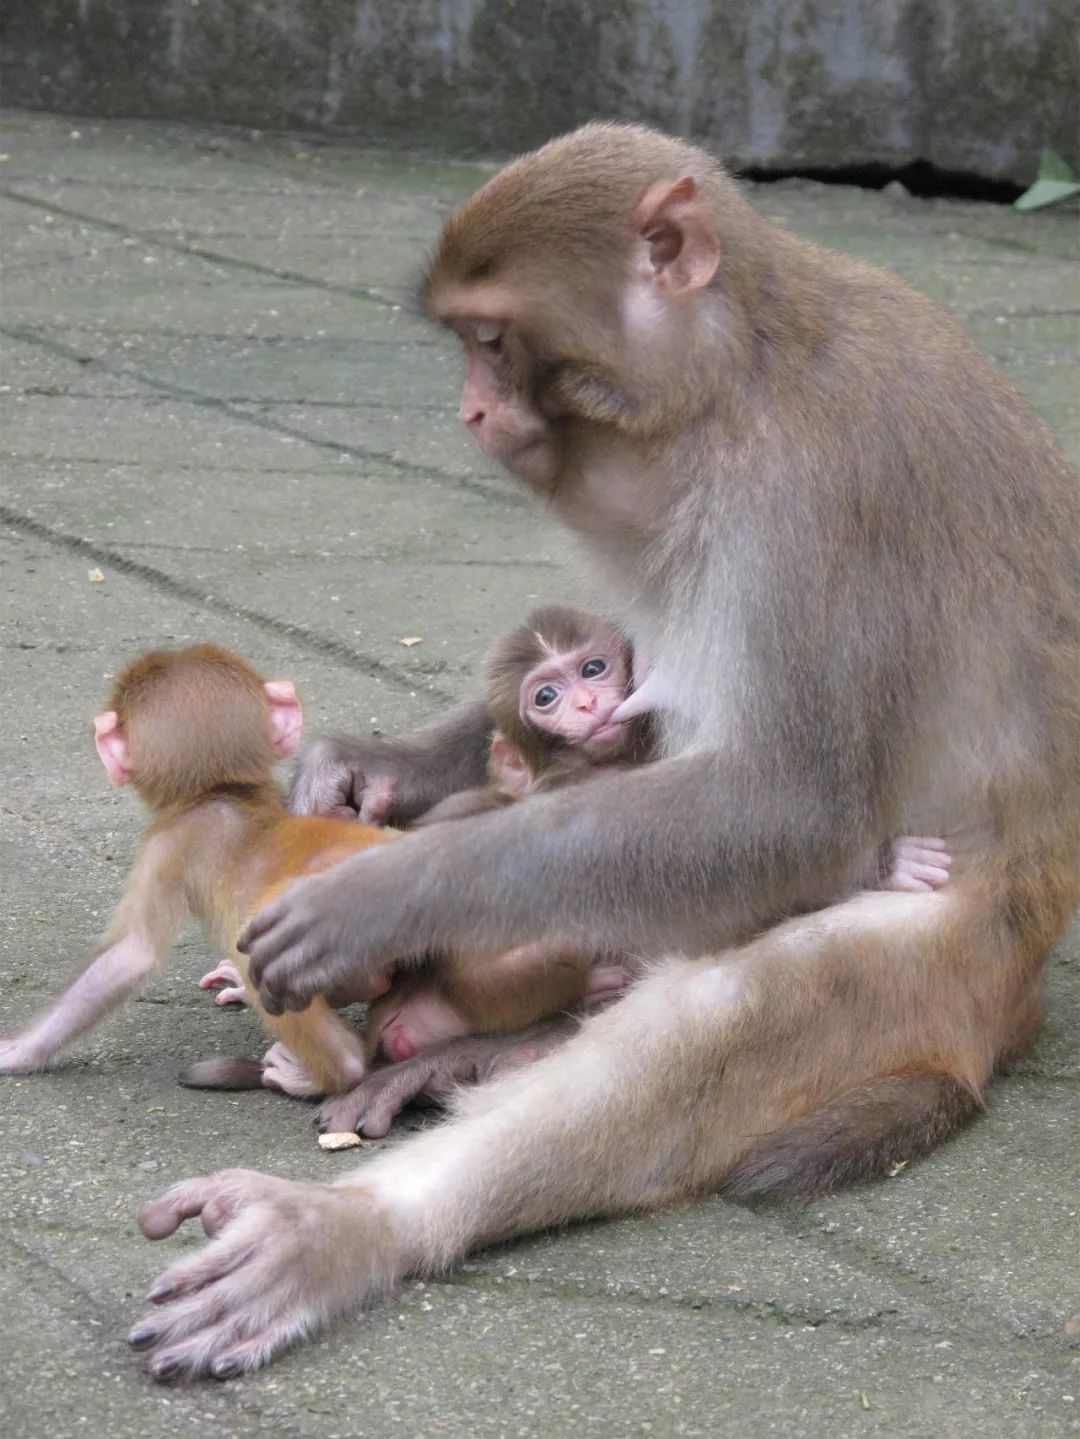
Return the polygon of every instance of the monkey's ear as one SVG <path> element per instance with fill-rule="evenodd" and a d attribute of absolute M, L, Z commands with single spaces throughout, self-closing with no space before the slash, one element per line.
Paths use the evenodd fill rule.
<path fill-rule="evenodd" d="M 110 783 L 116 787 L 121 787 L 132 779 L 133 774 L 128 743 L 120 722 L 118 714 L 113 710 L 96 715 L 93 722 L 96 750 L 106 770 Z"/>
<path fill-rule="evenodd" d="M 301 736 L 303 719 L 301 707 L 293 683 L 284 679 L 265 682 L 264 688 L 269 705 L 272 729 L 272 741 L 275 754 L 280 758 L 288 757 L 295 751 Z"/>
<path fill-rule="evenodd" d="M 672 184 L 662 182 L 650 188 L 641 202 L 635 215 L 635 221 L 644 249 L 641 270 L 642 278 L 670 295 L 687 294 L 703 288 L 712 280 L 719 262 L 719 242 L 713 223 L 692 176 L 686 176 Z"/>
<path fill-rule="evenodd" d="M 492 738 L 489 756 L 489 771 L 492 778 L 501 788 L 514 795 L 523 795 L 531 789 L 535 776 L 520 747 L 497 730 Z"/>

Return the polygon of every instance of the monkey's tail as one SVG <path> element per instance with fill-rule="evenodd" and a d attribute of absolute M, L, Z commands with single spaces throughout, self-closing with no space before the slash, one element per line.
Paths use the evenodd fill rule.
<path fill-rule="evenodd" d="M 736 1166 L 723 1185 L 723 1193 L 739 1200 L 787 1196 L 808 1198 L 847 1184 L 866 1182 L 931 1149 L 983 1107 L 979 1094 L 948 1075 L 924 1073 L 881 1078 L 840 1096 L 819 1109 L 798 1118 L 761 1141 Z"/>
<path fill-rule="evenodd" d="M 199 1089 L 222 1090 L 244 1090 L 262 1088 L 262 1063 L 256 1060 L 222 1057 L 213 1057 L 194 1061 L 183 1068 L 178 1075 L 178 1082 L 183 1086 Z"/>

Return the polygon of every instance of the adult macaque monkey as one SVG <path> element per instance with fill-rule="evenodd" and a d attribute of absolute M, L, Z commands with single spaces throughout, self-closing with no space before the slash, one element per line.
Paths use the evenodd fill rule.
<path fill-rule="evenodd" d="M 387 831 L 333 820 L 289 814 L 271 773 L 275 759 L 291 754 L 299 741 L 302 717 L 295 689 L 288 680 L 265 681 L 237 654 L 207 643 L 179 651 L 156 651 L 129 663 L 116 681 L 106 711 L 94 718 L 95 745 L 113 785 L 132 783 L 155 818 L 143 839 L 121 903 L 101 945 L 81 973 L 21 1033 L 0 1042 L 0 1074 L 22 1074 L 45 1067 L 64 1047 L 125 1001 L 165 958 L 189 918 L 198 917 L 218 949 L 233 955 L 257 1010 L 263 1012 L 233 943 L 246 918 L 288 881 L 392 837 Z M 260 1063 L 226 1060 L 199 1061 L 184 1071 L 184 1081 L 215 1087 L 249 1087 L 262 1084 L 294 1094 L 322 1094 L 350 1089 L 367 1071 L 362 1042 L 320 998 L 300 1015 L 263 1016 L 277 1041 Z"/>
<path fill-rule="evenodd" d="M 423 288 L 427 310 L 461 337 L 468 366 L 460 413 L 477 440 L 586 540 L 612 588 L 612 612 L 674 705 L 659 714 L 659 760 L 595 783 L 586 807 L 573 786 L 473 819 L 426 829 L 295 885 L 253 919 L 241 941 L 269 1010 L 293 1010 L 344 978 L 373 984 L 397 958 L 433 945 L 496 949 L 559 933 L 587 947 L 654 954 L 652 972 L 549 1056 L 461 1096 L 456 1119 L 402 1143 L 335 1185 L 294 1183 L 242 1170 L 182 1182 L 141 1212 L 143 1232 L 159 1239 L 199 1215 L 212 1242 L 170 1265 L 150 1293 L 159 1306 L 132 1331 L 157 1377 L 249 1370 L 336 1315 L 377 1298 L 406 1273 L 439 1271 L 476 1245 L 573 1218 L 649 1208 L 697 1191 L 812 1193 L 927 1149 L 979 1108 L 994 1067 L 1027 1046 L 1040 1026 L 1042 968 L 1080 893 L 1080 488 L 1076 474 L 1025 401 L 939 309 L 884 272 L 794 238 L 761 218 L 707 153 L 639 127 L 591 125 L 511 164 L 447 221 Z M 891 834 L 945 834 L 955 857 L 949 886 L 927 894 L 865 892 L 833 904 Z M 488 730 L 459 715 L 441 731 L 445 768 L 427 739 L 394 750 L 395 773 L 412 798 L 482 783 Z M 325 808 L 357 800 L 381 772 L 363 744 L 316 750 L 295 792 Z"/>

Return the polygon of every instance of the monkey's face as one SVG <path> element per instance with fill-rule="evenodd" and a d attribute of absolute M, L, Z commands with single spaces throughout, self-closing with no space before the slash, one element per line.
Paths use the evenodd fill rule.
<path fill-rule="evenodd" d="M 626 696 L 630 675 L 627 653 L 624 645 L 598 645 L 595 641 L 565 653 L 555 654 L 532 668 L 522 682 L 519 700 L 519 715 L 527 726 L 560 738 L 595 762 L 607 762 L 625 750 L 630 735 L 625 725 L 611 723 L 611 715 Z"/>
<path fill-rule="evenodd" d="M 461 397 L 460 416 L 482 450 L 509 470 L 532 485 L 542 488 L 552 483 L 558 471 L 558 442 L 552 426 L 534 400 L 530 358 L 522 337 L 511 327 L 489 318 L 475 321 L 463 321 L 454 326 L 462 341 L 466 359 L 466 374 Z"/>

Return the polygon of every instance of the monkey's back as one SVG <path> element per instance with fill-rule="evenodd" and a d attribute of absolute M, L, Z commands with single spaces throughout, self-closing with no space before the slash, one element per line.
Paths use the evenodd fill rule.
<path fill-rule="evenodd" d="M 252 906 L 252 913 L 294 880 L 334 866 L 369 846 L 399 837 L 398 831 L 340 818 L 284 814 L 264 837 L 260 882 L 257 896 Z"/>

